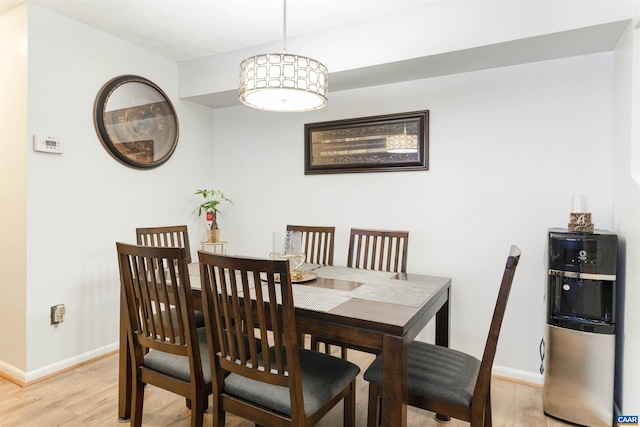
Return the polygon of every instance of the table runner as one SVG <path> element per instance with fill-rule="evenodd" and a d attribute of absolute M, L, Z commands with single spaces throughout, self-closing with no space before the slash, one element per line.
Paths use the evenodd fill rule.
<path fill-rule="evenodd" d="M 343 280 L 355 282 L 368 283 L 382 282 L 387 280 L 396 275 L 398 273 L 392 272 L 376 271 L 337 266 L 323 266 L 314 270 L 318 275 L 319 277 L 338 280 Z"/>
<path fill-rule="evenodd" d="M 431 297 L 433 293 L 439 289 L 439 285 L 424 283 L 420 283 L 391 279 L 385 282 L 367 283 L 350 292 L 351 297 L 367 300 L 414 307 L 420 307 Z M 426 289 L 430 291 L 425 294 Z"/>
<path fill-rule="evenodd" d="M 293 284 L 292 289 L 295 308 L 309 309 L 316 311 L 327 312 L 352 298 L 349 291 L 330 290 L 301 284 Z M 263 287 L 263 297 L 266 301 L 270 300 L 266 294 L 266 284 Z M 280 293 L 278 288 L 277 297 L 277 303 L 281 304 Z M 255 289 L 251 289 L 251 298 L 255 299 Z M 276 287 L 281 287 L 277 283 Z"/>
<path fill-rule="evenodd" d="M 333 266 L 326 266 L 314 270 L 319 277 L 360 282 L 364 284 L 349 293 L 352 298 L 356 298 L 414 307 L 419 307 L 440 287 L 436 284 L 421 283 L 402 280 L 392 279 L 398 273 L 390 272 L 376 271 Z M 430 292 L 425 294 L 427 288 Z"/>

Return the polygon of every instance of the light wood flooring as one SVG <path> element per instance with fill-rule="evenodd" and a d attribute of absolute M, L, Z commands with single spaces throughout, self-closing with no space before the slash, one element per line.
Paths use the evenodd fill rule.
<path fill-rule="evenodd" d="M 25 387 L 21 387 L 0 377 L 0 426 L 39 427 L 68 426 L 121 427 L 128 424 L 119 423 L 117 419 L 117 355 L 114 354 Z M 544 416 L 542 408 L 542 388 L 495 378 L 492 384 L 492 396 L 494 420 L 493 425 L 497 427 L 559 427 L 568 425 Z M 159 426 L 186 427 L 190 425 L 190 412 L 185 406 L 185 399 L 152 386 L 147 386 L 145 396 L 143 426 Z M 407 415 L 409 427 L 445 426 L 436 422 L 432 413 L 410 407 Z M 357 402 L 357 427 L 366 427 L 367 397 L 367 384 L 360 375 L 358 379 Z M 319 422 L 318 427 L 331 427 L 342 426 L 342 403 Z M 374 357 L 368 354 L 349 350 L 349 360 L 359 365 L 363 372 Z M 253 427 L 252 423 L 229 414 L 226 425 L 233 427 Z M 453 427 L 468 426 L 468 423 L 453 420 L 447 426 Z M 204 426 L 211 426 L 212 418 L 210 412 L 205 415 Z"/>

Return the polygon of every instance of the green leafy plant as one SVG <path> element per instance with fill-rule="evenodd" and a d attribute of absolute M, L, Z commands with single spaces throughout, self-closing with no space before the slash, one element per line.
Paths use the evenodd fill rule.
<path fill-rule="evenodd" d="M 204 213 L 208 212 L 212 212 L 212 220 L 210 226 L 210 230 L 218 229 L 217 220 L 217 213 L 221 211 L 217 208 L 224 202 L 234 203 L 230 199 L 225 196 L 223 192 L 215 190 L 202 189 L 195 192 L 194 194 L 202 196 L 205 200 L 192 213 L 197 213 L 199 217 Z"/>

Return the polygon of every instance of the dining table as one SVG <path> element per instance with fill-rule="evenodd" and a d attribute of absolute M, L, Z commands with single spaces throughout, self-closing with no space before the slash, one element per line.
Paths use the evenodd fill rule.
<path fill-rule="evenodd" d="M 449 346 L 451 278 L 417 274 L 376 271 L 338 266 L 303 264 L 301 268 L 302 273 L 292 285 L 297 328 L 299 333 L 308 334 L 344 347 L 377 354 L 382 353 L 383 364 L 382 381 L 382 427 L 407 427 L 407 400 L 408 346 L 431 320 L 435 318 L 435 345 Z M 125 317 L 126 313 L 125 301 L 121 298 L 121 328 L 120 332 L 118 417 L 121 422 L 130 419 L 132 376 Z M 195 309 L 202 308 L 199 262 L 189 264 L 189 274 Z"/>

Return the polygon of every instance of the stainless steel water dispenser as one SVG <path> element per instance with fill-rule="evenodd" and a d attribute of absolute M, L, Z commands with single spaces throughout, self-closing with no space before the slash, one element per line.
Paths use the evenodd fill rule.
<path fill-rule="evenodd" d="M 545 414 L 575 424 L 593 427 L 612 426 L 614 402 L 616 278 L 618 238 L 614 233 L 598 230 L 592 233 L 570 233 L 565 230 L 555 229 L 549 231 L 548 243 L 549 247 L 547 295 L 547 319 L 543 405 Z"/>

